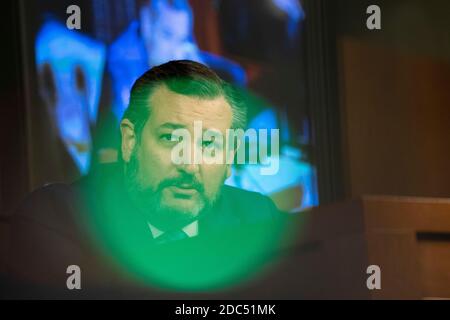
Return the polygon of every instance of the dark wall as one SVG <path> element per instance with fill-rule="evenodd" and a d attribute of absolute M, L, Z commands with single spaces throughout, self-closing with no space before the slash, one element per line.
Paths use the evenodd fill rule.
<path fill-rule="evenodd" d="M 25 122 L 26 118 L 25 109 L 25 101 L 23 88 L 22 65 L 21 41 L 19 24 L 20 18 L 19 9 L 20 1 L 9 0 L 2 3 L 1 17 L 0 21 L 3 33 L 0 54 L 1 73 L 0 78 L 0 117 L 1 121 L 0 130 L 1 143 L 0 164 L 0 217 L 9 213 L 25 194 L 28 188 L 28 178 L 26 136 L 26 129 Z"/>
<path fill-rule="evenodd" d="M 342 135 L 344 143 L 343 164 L 347 197 L 353 197 L 363 194 L 381 194 L 434 197 L 450 197 L 450 150 L 449 146 L 450 130 L 450 43 L 448 39 L 450 3 L 446 1 L 377 1 L 382 11 L 382 30 L 370 31 L 365 28 L 365 8 L 372 2 L 345 0 L 339 8 L 338 27 L 340 98 L 342 121 Z"/>

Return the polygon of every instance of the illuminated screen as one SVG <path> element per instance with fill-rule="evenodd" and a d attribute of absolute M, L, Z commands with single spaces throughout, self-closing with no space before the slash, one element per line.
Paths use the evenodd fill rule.
<path fill-rule="evenodd" d="M 98 164 L 116 161 L 118 152 L 118 124 L 128 104 L 131 86 L 138 77 L 151 67 L 172 60 L 189 59 L 208 65 L 222 77 L 244 92 L 249 109 L 248 128 L 280 128 L 279 172 L 274 175 L 259 175 L 261 163 L 235 166 L 227 184 L 272 196 L 278 206 L 285 210 L 297 210 L 318 204 L 315 167 L 308 154 L 311 144 L 310 125 L 304 90 L 302 48 L 302 24 L 306 15 L 300 2 L 295 0 L 239 1 L 189 1 L 185 0 L 119 1 L 90 1 L 89 15 L 83 13 L 84 20 L 80 30 L 66 28 L 66 16 L 59 8 L 52 8 L 48 1 L 37 1 L 37 7 L 42 10 L 34 43 L 39 95 L 63 147 L 61 152 L 67 152 L 79 175 L 85 175 Z M 48 174 L 45 183 L 53 177 L 50 169 Z"/>
<path fill-rule="evenodd" d="M 33 36 L 36 102 L 29 106 L 41 115 L 31 127 L 33 144 L 43 146 L 42 151 L 32 154 L 35 185 L 62 180 L 66 182 L 90 174 L 104 165 L 118 161 L 120 145 L 119 124 L 129 104 L 131 87 L 136 80 L 150 68 L 172 60 L 192 60 L 207 65 L 234 88 L 248 108 L 247 129 L 270 132 L 269 136 L 249 135 L 242 146 L 250 159 L 256 160 L 232 165 L 231 175 L 224 184 L 270 196 L 279 209 L 290 212 L 298 211 L 318 204 L 315 165 L 311 158 L 312 138 L 305 86 L 302 26 L 308 14 L 299 0 L 227 1 L 190 0 L 117 0 L 113 1 L 97 0 L 82 2 L 80 28 L 68 28 L 68 14 L 65 9 L 70 3 L 32 0 L 27 7 L 37 15 Z M 100 222 L 104 230 L 96 232 L 98 238 L 114 248 L 114 254 L 138 274 L 149 272 L 144 278 L 159 281 L 170 287 L 193 289 L 218 286 L 246 275 L 235 270 L 249 270 L 257 255 L 268 248 L 273 235 L 262 233 L 243 238 L 246 244 L 230 241 L 225 247 L 240 248 L 241 256 L 237 264 L 210 257 L 209 263 L 221 265 L 223 274 L 200 271 L 207 266 L 200 263 L 190 266 L 196 273 L 183 273 L 165 267 L 174 264 L 142 263 L 148 258 L 145 252 L 135 252 L 129 248 L 135 246 L 131 230 L 127 233 L 126 221 L 119 227 Z M 277 158 L 274 174 L 260 174 Z M 197 282 L 197 288 L 191 283 L 177 282 L 177 278 Z M 208 255 L 209 246 L 195 249 Z M 277 148 L 273 149 L 275 135 L 272 130 L 277 130 Z M 49 125 L 44 126 L 37 122 L 44 118 Z M 140 270 L 142 266 L 152 266 L 152 270 Z M 271 151 L 262 154 L 261 148 Z M 175 255 L 182 255 L 183 249 Z"/>

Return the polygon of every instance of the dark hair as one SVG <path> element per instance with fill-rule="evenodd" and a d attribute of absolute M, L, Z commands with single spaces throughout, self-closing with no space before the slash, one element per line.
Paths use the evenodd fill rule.
<path fill-rule="evenodd" d="M 230 105 L 232 109 L 233 118 L 232 125 L 232 129 L 244 128 L 246 123 L 246 109 L 242 99 L 237 96 L 237 92 L 230 85 L 224 81 L 212 70 L 206 66 L 200 63 L 188 60 L 177 60 L 168 62 L 158 66 L 153 67 L 136 80 L 131 90 L 129 105 L 124 114 L 123 119 L 127 119 L 133 123 L 137 139 L 139 139 L 144 126 L 150 115 L 151 110 L 151 106 L 149 105 L 150 97 L 154 89 L 164 84 L 172 91 L 180 94 L 210 99 L 223 96 Z"/>

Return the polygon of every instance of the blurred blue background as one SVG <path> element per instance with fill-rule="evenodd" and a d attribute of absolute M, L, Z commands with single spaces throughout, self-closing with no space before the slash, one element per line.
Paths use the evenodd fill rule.
<path fill-rule="evenodd" d="M 82 30 L 68 30 L 65 25 L 66 14 L 49 1 L 36 1 L 40 14 L 39 27 L 34 41 L 37 76 L 37 87 L 42 105 L 61 146 L 55 153 L 67 153 L 73 168 L 70 178 L 86 174 L 100 164 L 116 161 L 118 146 L 118 124 L 128 104 L 131 86 L 140 75 L 153 66 L 175 59 L 191 59 L 208 65 L 243 93 L 249 108 L 249 128 L 280 128 L 280 169 L 275 176 L 260 175 L 261 164 L 236 165 L 227 184 L 270 195 L 281 209 L 291 210 L 318 205 L 316 170 L 309 152 L 313 146 L 303 73 L 304 65 L 302 41 L 302 23 L 307 16 L 299 0 L 228 0 L 224 1 L 212 0 L 100 0 L 86 1 L 82 6 Z"/>

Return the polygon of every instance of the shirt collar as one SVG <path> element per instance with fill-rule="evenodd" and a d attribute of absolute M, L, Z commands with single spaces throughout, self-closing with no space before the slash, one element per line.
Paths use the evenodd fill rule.
<path fill-rule="evenodd" d="M 185 232 L 188 237 L 194 237 L 198 235 L 198 220 L 195 221 L 187 225 L 183 228 L 182 227 L 183 232 Z M 153 237 L 155 239 L 161 236 L 165 232 L 160 230 L 154 226 L 152 224 L 148 223 L 149 228 Z"/>

